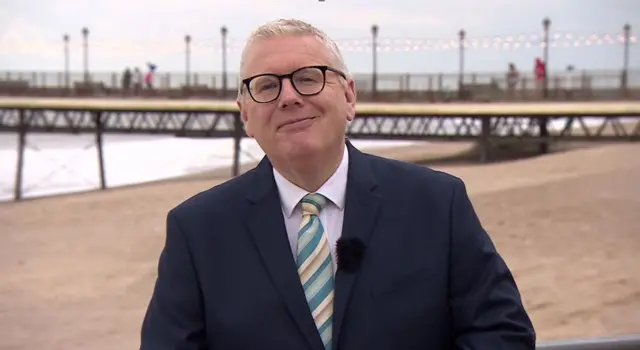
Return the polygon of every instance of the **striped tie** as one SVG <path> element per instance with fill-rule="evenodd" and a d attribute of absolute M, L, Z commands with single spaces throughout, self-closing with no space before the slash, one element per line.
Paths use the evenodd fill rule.
<path fill-rule="evenodd" d="M 326 350 L 331 350 L 333 304 L 334 294 L 334 282 L 333 269 L 328 241 L 319 217 L 319 212 L 326 203 L 326 198 L 319 194 L 308 194 L 301 200 L 302 216 L 302 221 L 298 236 L 297 261 L 297 268 L 311 312 Z"/>

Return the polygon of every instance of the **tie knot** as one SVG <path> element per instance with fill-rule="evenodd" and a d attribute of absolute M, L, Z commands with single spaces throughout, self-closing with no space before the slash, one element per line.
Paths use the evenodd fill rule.
<path fill-rule="evenodd" d="M 310 193 L 305 195 L 301 201 L 302 215 L 318 215 L 322 209 L 326 205 L 327 199 L 323 195 L 315 193 Z"/>

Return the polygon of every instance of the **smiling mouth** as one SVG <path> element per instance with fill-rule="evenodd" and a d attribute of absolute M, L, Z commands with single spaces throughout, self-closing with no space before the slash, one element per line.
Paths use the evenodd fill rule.
<path fill-rule="evenodd" d="M 314 117 L 310 117 L 294 120 L 286 122 L 280 125 L 279 128 L 285 127 L 288 126 L 305 121 L 312 120 L 318 117 L 314 116 Z"/>

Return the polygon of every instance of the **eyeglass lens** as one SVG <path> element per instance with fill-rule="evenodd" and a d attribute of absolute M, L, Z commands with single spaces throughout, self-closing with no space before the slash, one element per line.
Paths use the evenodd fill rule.
<path fill-rule="evenodd" d="M 320 68 L 310 67 L 296 71 L 291 78 L 292 85 L 301 95 L 311 95 L 319 93 L 322 89 L 324 85 L 324 73 Z M 278 97 L 281 87 L 280 88 L 281 81 L 277 75 L 263 75 L 252 79 L 249 85 L 250 92 L 253 98 L 260 102 L 272 101 Z"/>

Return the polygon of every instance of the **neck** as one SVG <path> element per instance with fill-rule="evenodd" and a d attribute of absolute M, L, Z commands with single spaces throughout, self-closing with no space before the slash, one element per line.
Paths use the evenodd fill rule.
<path fill-rule="evenodd" d="M 299 187 L 311 193 L 315 192 L 334 174 L 341 162 L 344 154 L 345 143 L 342 143 L 327 152 L 322 152 L 319 154 L 302 156 L 295 159 L 273 159 L 272 164 L 287 180 Z"/>

